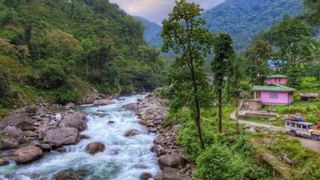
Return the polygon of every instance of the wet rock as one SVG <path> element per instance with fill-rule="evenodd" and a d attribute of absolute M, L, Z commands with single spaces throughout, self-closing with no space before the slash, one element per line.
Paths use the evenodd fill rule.
<path fill-rule="evenodd" d="M 153 142 L 153 143 L 158 145 L 162 143 L 163 141 L 164 143 L 164 139 L 165 140 L 163 136 L 162 137 L 161 135 L 157 137 Z"/>
<path fill-rule="evenodd" d="M 94 106 L 98 106 L 107 105 L 113 104 L 113 101 L 110 99 L 101 99 L 99 100 L 95 100 L 93 103 Z"/>
<path fill-rule="evenodd" d="M 77 113 L 69 113 L 65 115 L 63 119 L 59 125 L 59 127 L 63 128 L 67 128 L 69 127 L 79 129 L 77 130 L 82 131 L 86 129 L 87 127 L 87 119 L 85 114 L 80 112 L 75 112 Z"/>
<path fill-rule="evenodd" d="M 38 147 L 33 145 L 29 145 L 29 146 L 24 147 L 17 150 L 13 153 L 13 156 L 15 161 L 20 164 L 23 164 L 31 162 L 37 160 L 43 156 L 43 152 L 41 148 Z"/>
<path fill-rule="evenodd" d="M 3 137 L 5 138 L 0 138 L 0 150 L 5 150 L 17 148 L 19 146 L 19 142 L 16 139 L 8 137 Z"/>
<path fill-rule="evenodd" d="M 137 112 L 138 108 L 138 107 L 137 103 L 131 103 L 129 104 L 128 104 L 121 106 L 125 109 L 135 112 Z"/>
<path fill-rule="evenodd" d="M 0 166 L 4 166 L 9 164 L 9 161 L 8 160 L 0 159 Z"/>
<path fill-rule="evenodd" d="M 90 137 L 86 135 L 80 135 L 80 140 L 89 139 L 90 139 Z"/>
<path fill-rule="evenodd" d="M 179 169 L 171 168 L 164 168 L 163 171 L 156 176 L 155 175 L 154 180 L 193 180 L 188 175 L 184 174 L 181 173 Z"/>
<path fill-rule="evenodd" d="M 163 147 L 159 145 L 154 145 L 156 146 L 152 146 L 151 151 L 152 152 L 156 154 L 157 156 L 158 157 L 165 154 L 166 153 L 164 148 Z"/>
<path fill-rule="evenodd" d="M 56 148 L 55 151 L 62 153 L 65 153 L 67 151 L 65 147 L 58 147 L 60 148 Z"/>
<path fill-rule="evenodd" d="M 128 130 L 125 134 L 124 136 L 126 137 L 130 137 L 135 136 L 139 134 L 139 131 L 134 129 L 130 130 Z"/>
<path fill-rule="evenodd" d="M 163 155 L 159 157 L 158 162 L 161 169 L 162 169 L 166 167 L 177 168 L 181 167 L 185 165 L 184 162 L 184 161 L 179 154 L 175 153 L 173 154 L 167 155 Z"/>
<path fill-rule="evenodd" d="M 108 121 L 108 124 L 114 124 L 116 122 L 112 121 Z"/>
<path fill-rule="evenodd" d="M 58 173 L 54 176 L 54 180 L 82 180 L 90 174 L 87 170 L 66 170 Z"/>
<path fill-rule="evenodd" d="M 86 151 L 91 154 L 93 155 L 97 153 L 102 152 L 105 150 L 105 145 L 101 143 L 97 142 L 93 142 L 93 143 L 88 144 L 86 148 Z"/>
<path fill-rule="evenodd" d="M 23 143 L 24 142 L 24 138 L 23 133 L 21 130 L 13 126 L 7 126 L 7 127 L 3 129 L 3 132 L 7 138 L 8 137 L 15 139 L 20 143 Z"/>
<path fill-rule="evenodd" d="M 62 129 L 57 128 L 56 129 L 52 129 L 47 131 L 43 141 L 44 143 L 48 143 L 53 145 L 54 146 L 58 147 L 63 145 L 67 145 L 76 144 L 79 140 L 79 131 L 75 128 L 60 128 Z"/>
<path fill-rule="evenodd" d="M 146 172 L 142 173 L 140 176 L 140 180 L 148 180 L 153 177 L 152 176 L 150 173 Z"/>

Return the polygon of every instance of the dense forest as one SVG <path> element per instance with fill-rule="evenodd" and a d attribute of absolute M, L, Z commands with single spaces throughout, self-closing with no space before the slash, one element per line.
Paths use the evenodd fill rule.
<path fill-rule="evenodd" d="M 302 1 L 259 1 L 262 4 L 254 4 L 258 1 L 228 1 L 220 7 L 230 3 L 244 2 L 233 7 L 239 10 L 242 5 L 253 8 L 248 12 L 253 14 L 258 13 L 256 21 L 248 19 L 242 15 L 234 15 L 239 19 L 229 25 L 224 23 L 230 27 L 222 31 L 227 31 L 234 28 L 238 32 L 255 32 L 259 34 L 253 39 L 246 40 L 232 36 L 232 32 L 226 33 L 213 33 L 206 27 L 219 27 L 219 18 L 206 22 L 202 17 L 202 11 L 199 5 L 182 0 L 177 2 L 172 12 L 167 19 L 163 21 L 162 36 L 164 40 L 163 50 L 167 53 L 170 49 L 175 52 L 176 56 L 169 72 L 169 87 L 164 91 L 164 95 L 170 99 L 170 108 L 168 117 L 166 121 L 167 125 L 181 124 L 182 127 L 178 135 L 178 143 L 186 150 L 197 167 L 194 175 L 196 179 L 206 180 L 225 179 L 276 179 L 275 174 L 280 172 L 282 179 L 319 179 L 320 175 L 317 170 L 320 166 L 318 159 L 318 154 L 307 148 L 298 141 L 290 139 L 287 134 L 272 129 L 267 130 L 262 125 L 271 125 L 277 121 L 276 128 L 283 128 L 285 123 L 285 115 L 298 113 L 306 117 L 306 122 L 318 122 L 319 104 L 317 100 L 309 102 L 302 102 L 298 94 L 304 92 L 319 93 L 320 82 L 319 71 L 320 43 L 317 37 L 320 23 L 320 0 L 306 0 L 303 14 L 294 17 L 284 16 L 285 10 L 272 9 L 272 3 L 281 3 L 286 8 L 289 3 L 298 4 Z M 254 85 L 263 85 L 266 79 L 276 74 L 286 75 L 289 81 L 288 86 L 295 88 L 294 104 L 284 106 L 273 104 L 265 104 L 260 112 L 277 112 L 279 116 L 272 118 L 242 116 L 240 121 L 238 114 L 242 107 L 241 100 L 248 98 L 255 100 L 252 94 Z M 265 8 L 269 9 L 267 14 L 278 16 L 274 20 L 280 21 L 267 30 L 259 33 L 268 26 L 261 21 L 267 16 L 260 14 Z M 236 53 L 237 48 L 241 49 L 246 46 L 238 46 L 240 42 L 245 42 L 249 47 L 244 49 L 243 53 Z M 226 19 L 237 10 L 221 15 L 221 19 Z M 243 20 L 250 23 L 243 25 L 236 26 Z M 245 33 L 243 37 L 255 37 Z M 246 132 L 240 124 L 245 124 Z M 262 128 L 255 131 L 254 126 Z M 299 7 L 299 11 L 293 12 L 303 12 Z M 264 7 L 264 2 L 269 7 Z M 264 85 L 269 88 L 273 86 Z"/>
<path fill-rule="evenodd" d="M 263 31 L 267 30 L 274 24 L 282 20 L 283 15 L 296 16 L 303 12 L 303 0 L 281 0 L 277 1 L 271 0 L 228 0 L 223 3 L 211 9 L 204 11 L 202 17 L 207 21 L 206 27 L 215 32 L 225 32 L 230 33 L 234 41 L 233 45 L 237 51 L 244 51 L 257 36 Z M 160 36 L 161 26 L 144 19 L 142 21 L 147 29 L 144 35 L 147 42 L 151 45 L 160 48 L 162 40 Z"/>
<path fill-rule="evenodd" d="M 61 103 L 80 101 L 83 96 L 94 88 L 105 94 L 126 94 L 151 90 L 160 84 L 162 80 L 160 76 L 162 63 L 157 50 L 147 45 L 143 39 L 144 27 L 140 22 L 129 16 L 116 5 L 104 0 L 73 0 L 69 1 L 61 0 L 52 1 L 42 0 L 0 0 L 0 101 L 1 106 L 5 107 L 33 102 L 40 96 L 52 102 Z"/>

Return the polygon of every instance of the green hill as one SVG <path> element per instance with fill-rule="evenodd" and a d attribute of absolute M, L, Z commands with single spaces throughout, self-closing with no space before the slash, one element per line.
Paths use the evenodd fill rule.
<path fill-rule="evenodd" d="M 101 92 L 108 94 L 125 94 L 154 89 L 160 82 L 160 71 L 162 64 L 159 58 L 159 52 L 146 44 L 143 38 L 143 25 L 113 4 L 105 0 L 57 0 L 53 1 L 41 0 L 0 0 L 0 106 L 5 107 L 15 104 L 25 104 L 34 101 L 39 95 L 53 102 L 63 103 L 79 100 L 94 87 Z"/>
<path fill-rule="evenodd" d="M 215 32 L 226 32 L 231 34 L 233 38 L 235 48 L 239 51 L 246 49 L 252 40 L 262 31 L 269 29 L 273 24 L 282 20 L 284 15 L 295 16 L 301 13 L 303 9 L 303 0 L 226 0 L 225 2 L 210 10 L 205 11 L 203 15 L 207 22 L 207 27 L 211 30 Z"/>

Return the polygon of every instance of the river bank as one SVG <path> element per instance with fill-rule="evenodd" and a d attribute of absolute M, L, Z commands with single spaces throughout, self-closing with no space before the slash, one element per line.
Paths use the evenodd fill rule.
<path fill-rule="evenodd" d="M 70 109 L 70 105 L 65 107 L 59 106 L 52 108 L 54 106 L 48 104 L 48 107 L 27 107 L 3 119 L 0 124 L 1 130 L 5 135 L 2 139 L 6 144 L 2 147 L 0 159 L 3 166 L 0 166 L 1 179 L 23 178 L 28 179 L 63 179 L 67 178 L 76 179 L 90 178 L 99 179 L 122 179 L 125 177 L 132 180 L 156 175 L 159 170 L 157 163 L 155 154 L 150 151 L 156 135 L 148 132 L 145 128 L 138 123 L 138 120 L 133 111 L 124 108 L 128 104 L 136 103 L 142 96 L 132 96 L 109 100 L 107 99 L 94 103 L 95 105 L 81 107 L 81 111 L 77 111 Z"/>
<path fill-rule="evenodd" d="M 157 174 L 154 178 L 156 180 L 179 179 L 183 180 L 187 180 L 192 179 L 192 172 L 194 169 L 193 165 L 188 161 L 188 155 L 179 146 L 176 141 L 176 137 L 180 129 L 180 125 L 176 125 L 171 127 L 164 127 L 163 122 L 166 116 L 168 102 L 152 93 L 146 95 L 142 100 L 138 102 L 136 113 L 140 120 L 139 123 L 147 127 L 150 132 L 154 132 L 158 134 L 157 138 L 153 142 L 154 144 L 151 149 L 152 152 L 156 153 L 161 172 Z"/>

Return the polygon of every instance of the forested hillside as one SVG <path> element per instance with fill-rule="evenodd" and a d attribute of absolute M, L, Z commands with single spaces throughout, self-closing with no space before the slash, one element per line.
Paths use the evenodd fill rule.
<path fill-rule="evenodd" d="M 101 92 L 108 94 L 123 94 L 152 89 L 158 85 L 161 79 L 159 75 L 161 67 L 161 62 L 158 57 L 159 52 L 145 44 L 143 37 L 143 27 L 141 23 L 121 10 L 115 5 L 105 0 L 57 0 L 53 1 L 41 0 L 0 0 L 0 103 L 2 107 L 31 102 L 39 96 L 54 102 L 63 103 L 78 100 L 94 87 Z"/>
<path fill-rule="evenodd" d="M 303 0 L 225 0 L 227 1 L 218 6 L 210 10 L 205 11 L 203 15 L 207 22 L 207 27 L 211 30 L 215 32 L 225 32 L 230 33 L 234 41 L 234 46 L 236 50 L 240 51 L 245 49 L 255 37 L 262 31 L 266 30 L 273 24 L 282 20 L 283 16 L 286 15 L 295 16 L 302 12 L 303 8 Z"/>
<path fill-rule="evenodd" d="M 155 47 L 160 48 L 162 45 L 162 39 L 160 34 L 161 34 L 162 27 L 161 26 L 146 19 L 142 17 L 136 17 L 136 19 L 142 22 L 145 28 L 144 35 L 145 41 L 149 44 Z"/>

